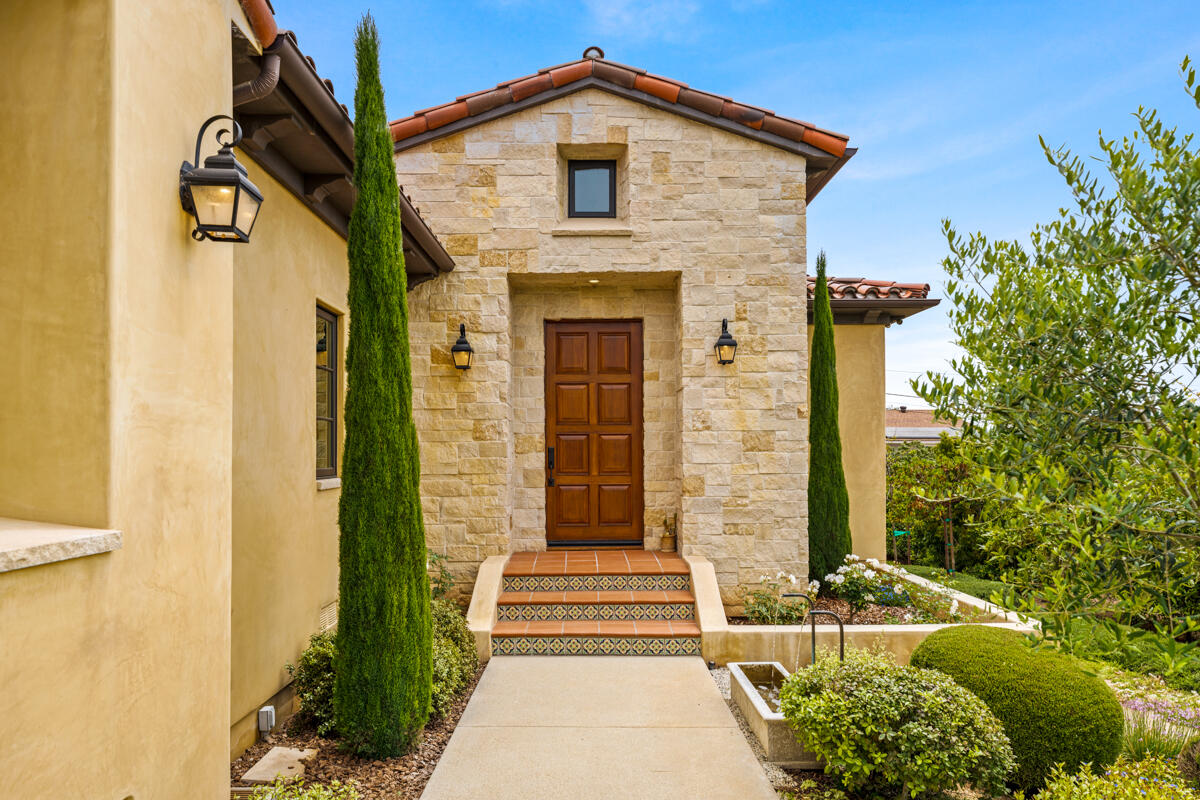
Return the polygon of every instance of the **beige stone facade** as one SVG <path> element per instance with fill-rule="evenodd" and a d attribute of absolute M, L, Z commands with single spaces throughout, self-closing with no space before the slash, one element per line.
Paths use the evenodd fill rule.
<path fill-rule="evenodd" d="M 805 159 L 799 155 L 601 90 L 587 89 L 397 153 L 397 176 L 457 263 L 455 271 L 410 293 L 416 415 L 422 438 L 423 489 L 430 547 L 447 554 L 457 573 L 469 578 L 485 556 L 544 546 L 544 400 L 542 396 L 543 318 L 645 319 L 646 546 L 655 547 L 665 514 L 678 513 L 681 550 L 712 558 L 728 602 L 736 600 L 736 587 L 780 569 L 802 575 L 806 571 L 807 369 L 805 254 Z M 617 219 L 568 219 L 565 214 L 565 163 L 568 158 L 612 158 L 618 163 Z M 462 322 L 475 352 L 475 367 L 463 374 L 453 369 L 447 353 Z M 712 349 L 724 317 L 740 344 L 735 364 L 718 366 Z"/>

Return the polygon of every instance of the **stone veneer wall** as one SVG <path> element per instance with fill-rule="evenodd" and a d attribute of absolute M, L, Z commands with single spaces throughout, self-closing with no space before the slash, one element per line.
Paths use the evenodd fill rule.
<path fill-rule="evenodd" d="M 658 520 L 679 493 L 681 549 L 712 559 L 727 602 L 737 603 L 737 586 L 755 583 L 762 572 L 806 572 L 807 398 L 804 159 L 791 153 L 595 89 L 588 89 L 398 153 L 397 176 L 456 261 L 456 270 L 410 292 L 416 416 L 421 437 L 424 503 L 430 547 L 448 555 L 455 573 L 469 580 L 484 557 L 544 545 L 536 532 L 543 495 L 539 433 L 545 410 L 533 395 L 545 344 L 528 334 L 537 313 L 666 319 L 661 287 L 675 280 L 674 336 L 647 340 L 646 370 L 664 383 L 677 373 L 678 489 L 668 467 L 652 473 L 647 458 L 647 535 L 659 534 Z M 565 157 L 616 157 L 621 170 L 617 220 L 565 220 L 562 164 Z M 463 374 L 452 369 L 448 353 L 461 321 L 475 350 L 475 367 Z M 711 348 L 726 316 L 740 345 L 735 365 L 718 366 Z M 647 396 L 647 456 L 671 446 L 650 437 L 650 413 L 666 413 L 657 389 Z M 589 277 L 601 280 L 599 294 L 587 295 Z"/>

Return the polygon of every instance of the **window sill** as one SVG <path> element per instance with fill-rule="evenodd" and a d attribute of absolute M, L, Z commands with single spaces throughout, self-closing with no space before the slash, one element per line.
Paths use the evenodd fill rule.
<path fill-rule="evenodd" d="M 0 517 L 0 573 L 113 551 L 122 548 L 122 535 L 120 531 L 88 528 Z"/>
<path fill-rule="evenodd" d="M 610 218 L 570 218 L 561 221 L 551 232 L 551 236 L 632 236 L 633 231 L 624 221 Z"/>
<path fill-rule="evenodd" d="M 317 487 L 317 491 L 326 491 L 341 488 L 341 479 L 338 477 L 331 477 L 329 478 L 320 478 L 316 480 Z"/>

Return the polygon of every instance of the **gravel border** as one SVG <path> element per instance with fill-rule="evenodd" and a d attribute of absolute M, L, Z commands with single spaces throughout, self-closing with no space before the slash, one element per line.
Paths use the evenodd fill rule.
<path fill-rule="evenodd" d="M 795 774 L 790 773 L 774 763 L 767 760 L 765 752 L 736 703 L 731 699 L 730 676 L 727 666 L 710 669 L 710 674 L 755 756 L 758 760 L 775 792 L 788 791 L 794 792 L 799 790 L 799 783 Z"/>

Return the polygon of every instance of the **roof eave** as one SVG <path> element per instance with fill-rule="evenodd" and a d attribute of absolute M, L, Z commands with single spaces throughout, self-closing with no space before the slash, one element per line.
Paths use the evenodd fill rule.
<path fill-rule="evenodd" d="M 271 139 L 268 135 L 257 147 L 253 141 L 244 141 L 241 149 L 344 239 L 348 235 L 349 217 L 344 204 L 340 209 L 331 200 L 328 192 L 314 192 L 305 179 L 318 179 L 328 185 L 337 177 L 344 178 L 353 197 L 353 125 L 347 112 L 298 47 L 293 34 L 282 31 L 267 50 L 280 55 L 280 80 L 272 94 L 280 96 L 291 109 L 290 116 L 298 130 L 307 130 L 310 135 L 316 137 L 337 166 L 334 171 L 316 175 L 308 175 L 286 160 L 278 149 L 270 146 Z M 404 247 L 410 288 L 428 279 L 453 269 L 453 260 L 402 192 L 400 198 Z M 249 103 L 234 112 L 239 117 L 253 109 L 255 103 Z"/>
<path fill-rule="evenodd" d="M 937 305 L 942 301 L 934 298 L 847 298 L 831 299 L 830 304 L 835 324 L 869 324 L 889 326 L 894 323 L 900 324 L 905 319 L 915 314 Z M 812 307 L 810 298 L 808 313 L 808 324 L 812 324 Z"/>

